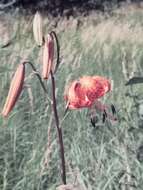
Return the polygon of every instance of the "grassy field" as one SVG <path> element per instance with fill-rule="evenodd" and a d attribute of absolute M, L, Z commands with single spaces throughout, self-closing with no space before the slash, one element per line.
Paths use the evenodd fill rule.
<path fill-rule="evenodd" d="M 131 7 L 127 7 L 113 11 L 112 15 L 91 13 L 88 17 L 71 18 L 67 21 L 66 18 L 56 18 L 52 20 L 43 15 L 45 36 L 49 31 L 53 30 L 57 33 L 61 48 L 61 63 L 56 75 L 56 90 L 59 115 L 62 119 L 65 103 L 63 97 L 65 86 L 71 81 L 85 75 L 100 75 L 108 78 L 112 81 L 113 87 L 112 91 L 102 98 L 102 102 L 108 105 L 114 104 L 117 110 L 118 122 L 114 123 L 108 120 L 103 124 L 101 120 L 100 114 L 97 113 L 99 120 L 95 129 L 91 124 L 87 109 L 74 111 L 70 111 L 62 123 L 64 138 L 65 152 L 68 183 L 78 184 L 80 190 L 142 190 L 143 186 L 143 85 L 139 84 L 125 87 L 125 83 L 133 76 L 143 76 L 143 13 L 142 9 Z M 54 120 L 48 100 L 41 88 L 38 80 L 31 72 L 30 67 L 26 67 L 26 77 L 24 89 L 14 109 L 6 120 L 0 116 L 0 190 L 54 190 L 57 186 L 61 184 L 59 150 L 56 138 L 57 135 L 54 126 Z M 32 26 L 33 16 L 22 16 L 18 10 L 17 12 L 4 14 L 0 16 L 0 111 L 2 110 L 8 91 L 12 76 L 17 66 L 22 60 L 27 59 L 31 61 L 40 72 L 42 68 L 42 48 L 37 47 L 33 39 Z M 51 86 L 50 81 L 45 82 L 51 97 Z"/>

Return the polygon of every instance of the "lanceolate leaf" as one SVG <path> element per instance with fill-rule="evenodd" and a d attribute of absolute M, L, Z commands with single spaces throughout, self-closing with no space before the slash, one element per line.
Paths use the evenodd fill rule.
<path fill-rule="evenodd" d="M 126 85 L 131 85 L 136 84 L 143 83 L 143 77 L 134 77 L 130 79 L 125 85 L 128 86 Z"/>

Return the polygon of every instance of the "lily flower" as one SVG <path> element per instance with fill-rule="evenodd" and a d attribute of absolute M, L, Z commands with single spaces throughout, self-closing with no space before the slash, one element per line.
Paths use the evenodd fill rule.
<path fill-rule="evenodd" d="M 109 107 L 103 104 L 99 101 L 99 99 L 111 90 L 111 85 L 109 80 L 103 77 L 99 76 L 84 76 L 77 80 L 73 81 L 65 91 L 65 95 L 64 97 L 67 103 L 65 113 L 69 109 L 74 110 L 72 109 L 88 108 L 92 111 L 93 109 L 102 112 L 103 116 L 103 123 L 107 117 L 111 120 L 116 122 L 117 118 L 113 116 L 115 114 L 115 110 L 114 106 L 113 105 L 111 106 L 113 115 L 112 114 L 108 112 L 109 108 Z"/>
<path fill-rule="evenodd" d="M 108 92 L 110 91 L 111 87 L 109 80 L 106 79 L 106 78 L 99 76 L 84 76 L 78 80 L 74 81 L 73 82 L 65 93 L 65 100 L 67 101 L 67 105 L 69 109 L 76 109 L 90 107 L 94 104 L 97 99 L 103 96 Z"/>
<path fill-rule="evenodd" d="M 25 73 L 25 64 L 23 63 L 19 65 L 17 69 L 11 82 L 10 89 L 8 93 L 8 94 L 4 107 L 2 111 L 2 115 L 5 117 L 7 117 L 10 112 L 13 108 L 22 90 L 24 81 Z"/>

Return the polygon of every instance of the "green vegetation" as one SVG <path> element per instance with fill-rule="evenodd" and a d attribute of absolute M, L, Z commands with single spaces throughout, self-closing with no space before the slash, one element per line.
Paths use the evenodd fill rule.
<path fill-rule="evenodd" d="M 132 76 L 143 76 L 143 13 L 141 9 L 130 7 L 125 7 L 127 8 L 114 11 L 112 16 L 97 14 L 94 13 L 85 18 L 71 18 L 67 20 L 63 18 L 57 22 L 57 27 L 53 28 L 55 20 L 49 20 L 44 16 L 44 27 L 47 32 L 52 29 L 58 34 L 61 50 L 61 63 L 56 76 L 56 88 L 59 115 L 62 119 L 65 104 L 63 99 L 64 89 L 68 82 L 81 76 L 86 75 L 99 75 L 104 76 L 112 80 L 113 86 L 112 91 L 105 96 L 101 101 L 110 105 L 112 102 L 116 108 L 119 122 L 115 123 L 108 121 L 103 125 L 99 114 L 99 121 L 96 128 L 93 128 L 90 122 L 90 118 L 86 109 L 75 111 L 70 111 L 66 118 L 62 122 L 64 136 L 65 152 L 67 172 L 67 179 L 69 183 L 78 183 L 82 186 L 81 190 L 111 190 L 128 189 L 132 190 L 137 189 L 142 190 L 143 182 L 143 157 L 138 149 L 143 143 L 143 121 L 142 117 L 143 88 L 142 84 L 130 86 L 125 86 L 125 84 Z M 0 189 L 5 190 L 53 190 L 61 183 L 60 172 L 60 162 L 56 137 L 56 131 L 54 127 L 54 118 L 51 112 L 51 107 L 36 77 L 31 73 L 30 67 L 27 67 L 26 78 L 24 90 L 19 99 L 14 109 L 6 120 L 0 117 Z M 2 110 L 8 91 L 11 79 L 16 67 L 23 59 L 27 59 L 34 63 L 35 67 L 41 72 L 42 49 L 36 46 L 33 38 L 32 29 L 32 16 L 22 16 L 18 12 L 12 15 L 2 15 L 0 19 L 0 32 L 1 36 L 0 43 L 1 47 L 9 43 L 6 48 L 0 48 L 0 109 Z M 51 95 L 50 80 L 46 84 L 49 90 L 49 96 Z"/>

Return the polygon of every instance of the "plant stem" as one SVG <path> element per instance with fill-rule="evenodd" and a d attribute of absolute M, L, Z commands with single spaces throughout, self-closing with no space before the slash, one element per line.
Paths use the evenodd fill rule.
<path fill-rule="evenodd" d="M 57 51 L 57 58 L 55 67 L 53 73 L 54 71 L 54 75 L 55 74 L 59 66 L 60 62 L 60 47 L 57 35 L 56 34 L 53 30 L 52 32 L 51 30 L 50 35 L 54 35 L 53 36 L 56 42 L 56 46 L 57 50 L 56 53 Z"/>
<path fill-rule="evenodd" d="M 38 78 L 41 85 L 45 93 L 47 94 L 47 90 L 44 84 L 40 75 L 37 71 L 33 64 L 29 61 L 26 61 L 22 64 L 27 64 L 28 63 L 31 67 L 34 72 L 34 73 Z"/>
<path fill-rule="evenodd" d="M 66 169 L 65 164 L 64 149 L 63 138 L 62 133 L 62 129 L 63 128 L 59 127 L 59 119 L 57 110 L 57 106 L 55 92 L 55 81 L 54 76 L 52 72 L 52 71 L 50 72 L 52 84 L 52 91 L 53 105 L 52 103 L 54 114 L 56 125 L 58 135 L 60 148 L 61 163 L 62 167 L 62 178 L 63 184 L 66 184 Z"/>

